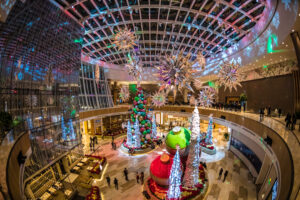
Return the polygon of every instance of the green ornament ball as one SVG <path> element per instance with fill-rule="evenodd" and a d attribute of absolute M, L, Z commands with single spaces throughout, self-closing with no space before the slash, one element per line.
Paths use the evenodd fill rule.
<path fill-rule="evenodd" d="M 150 129 L 149 129 L 145 132 L 150 133 Z"/>
<path fill-rule="evenodd" d="M 147 133 L 146 129 L 144 132 L 143 130 L 143 135 L 146 135 Z"/>
<path fill-rule="evenodd" d="M 143 125 L 145 125 L 146 121 L 144 120 L 140 123 Z"/>
<path fill-rule="evenodd" d="M 135 101 L 139 101 L 139 97 L 135 97 L 134 99 Z"/>

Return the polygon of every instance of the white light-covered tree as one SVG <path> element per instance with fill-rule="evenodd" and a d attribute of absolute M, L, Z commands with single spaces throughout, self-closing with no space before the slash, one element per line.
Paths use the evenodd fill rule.
<path fill-rule="evenodd" d="M 199 112 L 197 106 L 195 106 L 195 108 L 193 112 L 192 119 L 192 128 L 191 126 L 192 138 L 194 135 L 195 139 L 200 132 L 200 121 Z"/>
<path fill-rule="evenodd" d="M 132 147 L 132 131 L 131 133 L 132 129 L 131 131 L 131 125 L 130 121 L 128 121 L 127 130 L 127 142 L 126 143 L 128 147 Z"/>
<path fill-rule="evenodd" d="M 76 138 L 76 134 L 75 134 L 72 120 L 73 119 L 69 119 L 68 126 L 69 124 L 69 128 L 70 140 L 75 140 Z"/>
<path fill-rule="evenodd" d="M 154 139 L 157 137 L 157 131 L 156 122 L 155 115 L 153 112 L 152 125 L 152 129 L 151 138 Z"/>
<path fill-rule="evenodd" d="M 206 135 L 205 142 L 207 144 L 212 144 L 212 137 L 213 123 L 213 119 L 211 114 L 209 117 L 209 122 Z"/>
<path fill-rule="evenodd" d="M 179 200 L 181 195 L 180 187 L 181 185 L 181 176 L 182 174 L 180 161 L 179 150 L 179 146 L 177 146 L 177 150 L 175 155 L 173 159 L 173 162 L 170 174 L 169 181 L 169 188 L 167 194 L 167 199 L 170 200 Z"/>
<path fill-rule="evenodd" d="M 134 127 L 135 137 L 135 142 L 134 147 L 136 148 L 140 148 L 141 146 L 140 133 L 139 122 L 137 116 L 136 118 Z"/>
<path fill-rule="evenodd" d="M 67 138 L 67 133 L 66 129 L 63 115 L 62 114 L 61 121 L 61 125 L 62 133 L 62 137 L 65 141 Z"/>
<path fill-rule="evenodd" d="M 200 154 L 200 146 L 201 136 L 200 131 L 199 129 L 197 135 L 193 135 L 189 151 L 188 159 L 187 159 L 185 172 L 183 182 L 185 187 L 194 187 L 199 181 L 199 174 Z"/>

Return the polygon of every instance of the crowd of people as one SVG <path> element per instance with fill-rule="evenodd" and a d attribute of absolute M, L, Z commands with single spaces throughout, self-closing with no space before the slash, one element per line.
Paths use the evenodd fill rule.
<path fill-rule="evenodd" d="M 144 181 L 144 173 L 143 171 L 141 172 L 136 172 L 136 182 L 139 184 L 143 185 Z M 129 173 L 127 168 L 126 167 L 123 171 L 123 175 L 125 179 L 125 181 L 129 182 Z M 115 177 L 113 182 L 116 190 L 118 190 L 119 186 L 119 180 Z M 107 183 L 108 187 L 111 187 L 111 179 L 109 175 L 107 175 L 106 178 Z"/>

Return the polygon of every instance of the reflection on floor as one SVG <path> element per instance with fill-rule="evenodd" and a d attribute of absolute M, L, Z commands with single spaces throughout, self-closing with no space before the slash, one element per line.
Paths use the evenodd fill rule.
<path fill-rule="evenodd" d="M 129 156 L 118 150 L 112 150 L 111 145 L 111 140 L 100 140 L 98 145 L 97 152 L 108 159 L 108 166 L 103 178 L 104 179 L 96 183 L 100 188 L 104 200 L 143 200 L 142 191 L 142 185 L 136 183 L 135 174 L 137 172 L 145 172 L 145 180 L 149 175 L 149 167 L 152 160 L 158 155 L 165 151 L 165 146 L 158 147 L 155 151 L 145 155 Z M 206 199 L 212 200 L 216 199 L 223 200 L 243 199 L 247 200 L 256 199 L 256 188 L 252 181 L 252 178 L 247 168 L 240 161 L 240 160 L 229 151 L 227 151 L 227 142 L 223 139 L 225 130 L 214 129 L 213 137 L 217 140 L 216 145 L 219 150 L 218 154 L 215 158 L 215 160 L 210 160 L 208 155 L 203 154 L 202 160 L 207 162 L 209 182 L 209 187 Z M 225 170 L 229 171 L 228 177 L 224 183 L 221 181 L 217 180 L 217 176 L 221 167 Z M 105 177 L 110 176 L 112 184 L 115 177 L 119 180 L 119 190 L 115 189 L 113 184 L 109 187 L 106 182 Z M 125 167 L 129 170 L 129 181 L 126 181 L 123 175 L 123 171 Z M 125 136 L 115 139 L 118 148 L 119 147 Z M 83 141 L 88 146 L 88 138 Z M 89 151 L 89 147 L 85 150 Z"/>

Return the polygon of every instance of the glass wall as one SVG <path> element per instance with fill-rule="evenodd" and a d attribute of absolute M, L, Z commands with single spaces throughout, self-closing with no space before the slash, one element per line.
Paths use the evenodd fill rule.
<path fill-rule="evenodd" d="M 235 138 L 231 137 L 231 142 L 230 144 L 235 148 L 241 152 L 252 164 L 255 168 L 257 172 L 258 174 L 261 168 L 262 164 L 262 163 L 254 152 L 250 149 L 244 144 L 240 141 Z"/>
<path fill-rule="evenodd" d="M 65 152 L 73 148 L 80 142 L 78 120 L 78 116 L 79 104 L 77 99 L 79 91 L 78 87 L 81 52 L 81 46 L 80 42 L 84 32 L 83 28 L 59 9 L 48 1 L 29 1 L 23 2 L 17 1 L 10 13 L 5 23 L 0 25 L 0 110 L 11 114 L 14 119 L 20 121 L 19 126 L 15 136 L 25 131 L 30 131 L 30 135 L 32 151 L 31 161 L 36 165 L 36 170 L 49 163 L 55 158 Z"/>
<path fill-rule="evenodd" d="M 83 63 L 81 64 L 80 75 L 80 93 L 79 97 L 80 101 L 80 106 L 81 110 L 90 110 L 102 108 L 113 107 L 113 103 L 110 89 L 107 81 L 105 75 L 104 70 L 103 68 L 96 65 L 91 64 L 87 63 Z"/>

